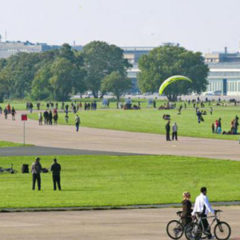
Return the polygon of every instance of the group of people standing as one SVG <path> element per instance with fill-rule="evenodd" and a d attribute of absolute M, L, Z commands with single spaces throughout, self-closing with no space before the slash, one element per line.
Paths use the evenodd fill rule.
<path fill-rule="evenodd" d="M 222 132 L 222 120 L 220 117 L 219 119 L 215 121 L 215 125 L 213 122 L 212 125 L 212 133 L 214 133 L 221 134 Z"/>
<path fill-rule="evenodd" d="M 231 122 L 231 129 L 228 131 L 222 131 L 222 119 L 220 118 L 213 123 L 212 124 L 211 129 L 212 127 L 212 133 L 222 134 L 226 134 L 233 135 L 238 134 L 239 118 L 237 115 Z"/>
<path fill-rule="evenodd" d="M 53 125 L 54 122 L 54 125 L 57 125 L 58 119 L 58 113 L 56 109 L 54 109 L 53 114 L 51 110 L 49 111 L 46 110 L 44 113 L 40 112 L 38 116 L 39 125 L 42 125 L 44 121 L 45 126 L 46 125 Z M 80 131 L 79 130 L 80 124 L 81 123 L 80 118 L 78 114 L 76 114 L 75 117 L 75 122 L 76 132 Z M 67 113 L 65 115 L 65 119 L 66 123 L 68 123 L 69 117 Z"/>
<path fill-rule="evenodd" d="M 35 190 L 36 181 L 37 183 L 38 189 L 40 192 L 41 188 L 41 174 L 43 170 L 43 169 L 40 163 L 40 159 L 38 156 L 35 160 L 35 162 L 33 162 L 31 171 L 32 173 L 32 190 Z M 53 159 L 53 164 L 51 165 L 50 170 L 52 172 L 53 188 L 56 191 L 58 186 L 58 190 L 61 190 L 60 176 L 61 169 L 61 165 L 58 163 L 56 158 Z"/>
<path fill-rule="evenodd" d="M 238 132 L 239 121 L 239 117 L 237 115 L 231 122 L 231 130 L 232 134 L 237 134 Z"/>
<path fill-rule="evenodd" d="M 41 112 L 40 111 L 38 117 L 39 125 L 42 125 L 44 121 L 45 126 L 46 125 L 52 125 L 54 123 L 56 125 L 58 121 L 58 113 L 57 109 L 54 109 L 53 113 L 51 110 L 45 110 L 43 113 Z"/>
<path fill-rule="evenodd" d="M 12 120 L 15 120 L 16 111 L 14 107 L 10 107 L 12 106 L 9 104 L 4 108 L 4 111 L 0 105 L 0 116 L 3 112 L 4 116 L 5 120 L 6 119 L 8 118 L 8 114 L 11 114 L 12 118 Z"/>
<path fill-rule="evenodd" d="M 176 122 L 174 122 L 174 124 L 172 126 L 172 140 L 178 140 L 178 133 L 177 135 L 178 130 L 178 126 Z M 168 120 L 166 126 L 165 124 L 166 134 L 166 139 L 167 141 L 171 141 L 170 136 L 171 127 L 170 124 L 170 120 Z"/>

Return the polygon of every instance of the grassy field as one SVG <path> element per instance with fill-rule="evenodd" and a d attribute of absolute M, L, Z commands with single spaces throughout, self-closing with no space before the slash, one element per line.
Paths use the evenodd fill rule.
<path fill-rule="evenodd" d="M 53 191 L 52 186 L 51 173 L 42 174 L 42 191 L 31 191 L 31 174 L 22 174 L 20 170 L 23 163 L 31 164 L 33 161 L 33 157 L 5 157 L 0 158 L 0 167 L 9 167 L 13 162 L 14 168 L 19 171 L 15 174 L 3 173 L 0 174 L 1 189 L 0 194 L 0 208 L 44 207 L 99 206 L 113 206 L 137 204 L 148 204 L 171 203 L 181 202 L 182 191 L 190 191 L 194 200 L 199 193 L 200 186 L 207 186 L 209 190 L 209 197 L 211 201 L 225 201 L 240 200 L 239 183 L 240 162 L 217 160 L 198 158 L 191 158 L 176 156 L 62 156 L 58 158 L 62 166 L 62 185 L 63 191 Z M 41 161 L 43 167 L 50 167 L 52 161 L 52 157 L 44 156 Z"/>
<path fill-rule="evenodd" d="M 27 146 L 19 143 L 16 143 L 4 141 L 0 141 L 0 148 L 7 147 L 18 147 Z M 26 145 L 29 146 L 31 145 Z"/>
<path fill-rule="evenodd" d="M 162 119 L 163 114 L 171 114 L 172 123 L 177 122 L 179 129 L 178 134 L 182 136 L 213 138 L 221 139 L 238 140 L 240 136 L 236 135 L 231 135 L 213 134 L 211 128 L 212 123 L 221 116 L 222 122 L 222 130 L 229 131 L 231 126 L 230 124 L 233 119 L 240 113 L 240 107 L 229 106 L 227 107 L 214 107 L 213 116 L 209 112 L 210 108 L 208 107 L 202 109 L 207 111 L 207 115 L 204 118 L 204 122 L 198 123 L 196 114 L 194 109 L 191 107 L 182 110 L 182 114 L 180 116 L 177 110 L 158 110 L 150 108 L 151 109 L 133 110 L 120 110 L 114 109 L 108 110 L 86 111 L 80 111 L 79 114 L 81 118 L 81 126 L 97 128 L 111 129 L 138 132 L 165 134 L 165 127 L 166 121 Z M 64 113 L 59 113 L 59 124 L 66 124 L 64 118 Z M 71 113 L 69 115 L 69 124 L 74 124 L 75 115 Z M 29 117 L 36 119 L 38 118 L 37 112 Z"/>

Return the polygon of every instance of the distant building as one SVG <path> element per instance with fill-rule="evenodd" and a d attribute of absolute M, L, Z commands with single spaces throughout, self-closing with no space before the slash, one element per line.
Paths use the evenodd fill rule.
<path fill-rule="evenodd" d="M 215 53 L 205 54 L 205 63 L 208 64 L 209 70 L 207 91 L 210 92 L 217 93 L 223 95 L 230 95 L 228 96 L 235 95 L 240 95 L 240 54 L 239 52 L 233 53 L 229 53 L 227 52 L 227 48 L 224 49 L 226 50 L 222 53 Z"/>
<path fill-rule="evenodd" d="M 7 58 L 20 52 L 33 53 L 41 52 L 46 51 L 53 49 L 59 48 L 59 46 L 52 46 L 48 45 L 45 43 L 33 43 L 26 41 L 27 42 L 13 41 L 8 41 L 4 42 L 0 42 L 0 58 Z"/>
<path fill-rule="evenodd" d="M 147 54 L 154 48 L 152 47 L 122 47 L 122 48 L 124 52 L 124 58 L 128 60 L 131 65 L 132 63 L 132 69 L 131 67 L 128 71 L 128 79 L 129 77 L 132 81 L 132 87 L 131 92 L 134 93 L 139 93 L 140 91 L 138 86 L 137 75 L 140 71 L 138 67 L 138 63 L 139 59 L 142 55 Z"/>

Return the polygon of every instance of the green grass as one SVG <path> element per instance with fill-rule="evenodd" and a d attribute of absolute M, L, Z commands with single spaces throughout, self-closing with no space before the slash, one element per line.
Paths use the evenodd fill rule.
<path fill-rule="evenodd" d="M 7 147 L 20 147 L 25 146 L 29 146 L 31 145 L 26 145 L 18 143 L 9 142 L 5 141 L 0 141 L 0 148 Z"/>
<path fill-rule="evenodd" d="M 14 168 L 18 170 L 17 174 L 0 173 L 1 190 L 0 193 L 0 208 L 47 207 L 65 207 L 88 206 L 113 206 L 139 204 L 148 204 L 171 203 L 181 202 L 182 198 L 182 192 L 189 191 L 192 193 L 193 200 L 199 193 L 200 186 L 208 186 L 209 197 L 211 201 L 227 201 L 240 200 L 239 184 L 240 176 L 240 162 L 221 160 L 215 160 L 199 158 L 174 156 L 62 156 L 58 158 L 62 166 L 62 185 L 63 191 L 58 191 L 54 192 L 52 189 L 51 173 L 42 174 L 42 191 L 31 191 L 31 174 L 24 174 L 20 173 L 20 168 L 23 163 L 32 164 L 34 157 L 5 157 L 0 158 L 0 167 L 8 167 L 13 162 Z M 41 159 L 42 167 L 49 167 L 52 162 L 52 157 L 46 156 Z"/>
<path fill-rule="evenodd" d="M 178 110 L 158 110 L 154 109 L 130 110 L 121 110 L 113 109 L 109 110 L 83 111 L 79 112 L 81 119 L 81 126 L 107 129 L 122 130 L 136 132 L 140 132 L 161 134 L 165 134 L 165 127 L 166 121 L 162 119 L 163 114 L 171 114 L 172 123 L 177 122 L 179 129 L 178 134 L 182 136 L 212 138 L 223 139 L 238 140 L 240 136 L 236 135 L 232 135 L 212 134 L 211 126 L 213 122 L 220 117 L 222 118 L 222 129 L 226 131 L 230 131 L 230 123 L 235 116 L 240 113 L 240 107 L 227 106 L 229 107 L 214 107 L 213 115 L 209 115 L 209 107 L 206 107 L 207 115 L 203 116 L 205 121 L 199 124 L 197 121 L 197 117 L 194 109 L 192 108 L 183 109 L 181 115 L 178 115 Z M 64 118 L 64 113 L 59 113 L 59 124 L 66 124 Z M 74 124 L 75 115 L 71 113 L 69 115 L 69 124 Z M 30 116 L 32 118 L 37 119 L 38 115 L 36 113 Z"/>

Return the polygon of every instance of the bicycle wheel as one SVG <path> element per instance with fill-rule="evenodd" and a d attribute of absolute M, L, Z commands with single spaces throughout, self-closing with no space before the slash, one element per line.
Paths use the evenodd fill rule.
<path fill-rule="evenodd" d="M 199 240 L 201 238 L 202 234 L 202 230 L 200 226 L 196 223 L 191 223 L 186 226 L 185 227 L 185 237 L 189 240 Z"/>
<path fill-rule="evenodd" d="M 182 224 L 178 221 L 177 220 L 173 220 L 171 221 L 167 224 L 166 231 L 169 237 L 173 239 L 180 239 L 182 236 L 184 232 L 184 228 Z"/>
<path fill-rule="evenodd" d="M 231 233 L 231 229 L 228 223 L 224 222 L 220 221 L 222 222 L 218 222 L 214 228 L 214 233 L 215 237 L 219 240 L 228 240 L 230 237 Z"/>

